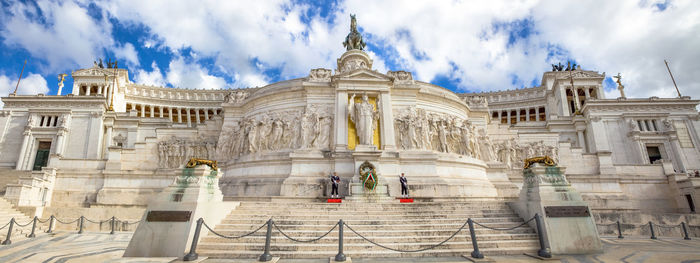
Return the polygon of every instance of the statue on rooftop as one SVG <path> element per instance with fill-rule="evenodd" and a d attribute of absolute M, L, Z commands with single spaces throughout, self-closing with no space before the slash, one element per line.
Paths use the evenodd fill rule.
<path fill-rule="evenodd" d="M 366 45 L 362 39 L 362 37 L 358 31 L 357 28 L 356 18 L 355 15 L 351 14 L 351 28 L 350 32 L 346 37 L 345 41 L 343 42 L 343 46 L 349 51 L 355 49 L 363 50 L 364 49 Z"/>

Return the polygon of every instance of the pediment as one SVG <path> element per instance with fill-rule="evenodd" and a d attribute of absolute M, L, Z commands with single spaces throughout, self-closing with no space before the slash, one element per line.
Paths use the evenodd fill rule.
<path fill-rule="evenodd" d="M 102 76 L 106 75 L 111 76 L 115 75 L 114 69 L 110 69 L 95 67 L 91 67 L 93 68 L 82 69 L 72 72 L 72 76 L 74 77 L 79 76 L 77 77 L 84 76 Z"/>
<path fill-rule="evenodd" d="M 392 77 L 385 74 L 380 73 L 376 71 L 364 69 L 358 69 L 353 71 L 345 72 L 333 76 L 333 80 L 352 80 L 373 81 L 392 81 L 393 79 Z"/>

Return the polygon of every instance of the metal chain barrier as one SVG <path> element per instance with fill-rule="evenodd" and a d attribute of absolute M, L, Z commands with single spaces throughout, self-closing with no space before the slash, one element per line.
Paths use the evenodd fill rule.
<path fill-rule="evenodd" d="M 482 224 L 475 221 L 473 221 L 473 223 L 480 226 L 488 229 L 502 231 L 506 231 L 513 230 L 517 228 L 525 225 L 535 219 L 535 217 L 532 218 L 516 226 L 509 228 L 500 228 L 490 227 Z"/>
<path fill-rule="evenodd" d="M 15 225 L 19 227 L 24 227 L 28 226 L 33 223 L 33 220 L 30 221 L 25 224 L 21 224 L 16 221 L 15 220 Z"/>
<path fill-rule="evenodd" d="M 228 239 L 236 239 L 246 237 L 251 235 L 257 232 L 265 226 L 268 224 L 266 223 L 265 223 L 255 230 L 253 231 L 240 236 L 227 236 L 219 233 L 215 231 L 211 228 L 204 222 L 202 224 L 212 233 L 220 237 Z"/>
<path fill-rule="evenodd" d="M 46 220 L 42 221 L 42 220 L 37 218 L 37 221 L 42 224 L 46 223 L 52 218 L 47 218 Z"/>
<path fill-rule="evenodd" d="M 75 219 L 74 221 L 68 222 L 64 222 L 55 217 L 54 218 L 55 220 L 60 223 L 65 224 L 72 224 L 77 222 L 81 219 L 79 218 Z"/>
<path fill-rule="evenodd" d="M 608 224 L 597 224 L 595 225 L 602 226 L 606 226 L 604 227 L 616 225 L 618 223 L 616 222 Z"/>
<path fill-rule="evenodd" d="M 658 227 L 666 229 L 674 229 L 672 228 L 680 227 L 680 224 L 673 226 L 664 225 L 658 224 L 653 224 L 656 225 Z"/>
<path fill-rule="evenodd" d="M 416 252 L 420 252 L 424 251 L 429 250 L 442 245 L 450 240 L 455 237 L 458 233 L 462 231 L 465 226 L 467 225 L 467 221 L 465 221 L 465 223 L 455 232 L 449 237 L 443 241 L 439 243 L 425 248 L 414 250 L 403 250 L 391 248 L 380 244 L 373 241 L 367 238 L 360 234 L 347 224 L 345 223 L 343 224 L 354 233 L 363 239 L 373 244 L 382 248 L 397 252 L 405 252 L 409 253 Z"/>
<path fill-rule="evenodd" d="M 92 223 L 97 224 L 101 224 L 108 221 L 110 220 L 98 221 L 94 221 L 89 219 L 85 217 L 84 219 L 89 222 Z"/>
<path fill-rule="evenodd" d="M 4 225 L 5 226 L 0 227 L 0 230 L 4 229 L 6 227 L 11 223 L 9 222 Z"/>
<path fill-rule="evenodd" d="M 335 229 L 337 228 L 338 224 L 336 224 L 328 231 L 324 234 L 317 238 L 312 239 L 308 240 L 301 240 L 293 238 L 288 235 L 281 230 L 277 224 L 273 222 L 273 226 L 284 236 L 289 239 L 296 242 L 312 242 L 317 241 L 325 237 L 329 234 Z"/>

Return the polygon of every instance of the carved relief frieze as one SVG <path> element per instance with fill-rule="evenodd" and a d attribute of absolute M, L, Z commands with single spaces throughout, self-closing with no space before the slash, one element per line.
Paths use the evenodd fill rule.
<path fill-rule="evenodd" d="M 235 159 L 246 154 L 258 154 L 266 152 L 299 149 L 315 149 L 326 150 L 330 148 L 330 139 L 333 120 L 332 108 L 328 106 L 309 105 L 303 110 L 291 110 L 266 112 L 252 116 L 245 117 L 240 120 L 225 124 L 220 135 L 217 151 L 220 160 Z"/>
<path fill-rule="evenodd" d="M 317 69 L 313 69 L 311 70 L 309 75 L 308 80 L 312 82 L 330 82 L 331 80 L 332 71 L 330 69 L 318 68 Z"/>
<path fill-rule="evenodd" d="M 158 142 L 157 148 L 159 159 L 159 167 L 164 168 L 176 168 L 186 163 L 189 159 L 193 158 L 212 159 L 215 157 L 216 141 L 212 138 L 199 138 L 195 139 L 172 137 L 170 139 Z M 126 143 L 126 139 L 123 135 L 119 134 L 113 139 L 116 143 Z"/>

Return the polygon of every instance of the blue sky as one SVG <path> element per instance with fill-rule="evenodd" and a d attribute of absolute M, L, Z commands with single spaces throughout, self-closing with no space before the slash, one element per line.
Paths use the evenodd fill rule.
<path fill-rule="evenodd" d="M 241 1 L 76 1 L 3 1 L 0 25 L 0 96 L 13 92 L 24 59 L 28 61 L 19 90 L 22 94 L 57 93 L 57 74 L 92 66 L 94 59 L 118 59 L 120 68 L 128 68 L 132 82 L 161 86 L 204 89 L 260 86 L 287 79 L 307 76 L 310 69 L 321 67 L 335 69 L 335 61 L 344 51 L 341 43 L 349 29 L 349 13 L 357 14 L 359 28 L 368 44 L 367 51 L 374 59 L 374 70 L 404 70 L 412 72 L 415 79 L 433 83 L 457 92 L 493 91 L 538 86 L 543 72 L 550 70 L 553 63 L 575 61 L 583 65 L 584 69 L 607 72 L 606 87 L 608 97 L 617 97 L 615 85 L 609 77 L 621 71 L 628 96 L 641 97 L 672 97 L 675 93 L 662 59 L 668 59 L 684 95 L 700 96 L 700 48 L 700 8 L 697 1 L 491 1 L 484 3 L 449 1 L 290 1 L 280 0 L 245 3 Z M 67 78 L 64 94 L 70 91 L 71 78 Z"/>

